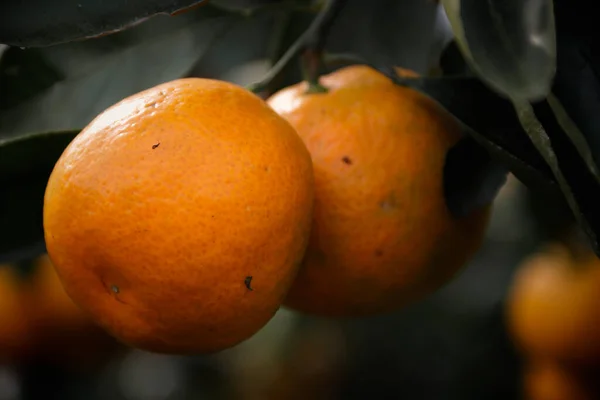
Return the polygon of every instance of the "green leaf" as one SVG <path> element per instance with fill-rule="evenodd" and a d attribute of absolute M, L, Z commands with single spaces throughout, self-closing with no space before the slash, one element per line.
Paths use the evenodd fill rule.
<path fill-rule="evenodd" d="M 509 0 L 443 0 L 444 6 L 461 49 L 472 67 L 485 82 L 504 95 L 523 100 L 539 100 L 549 93 L 556 68 L 556 42 L 552 0 L 529 1 Z"/>
<path fill-rule="evenodd" d="M 12 46 L 29 47 L 46 46 L 81 39 L 93 37 L 121 30 L 141 22 L 158 13 L 174 14 L 194 5 L 200 5 L 205 2 L 201 0 L 133 0 L 124 1 L 120 0 L 55 0 L 51 1 L 43 0 L 30 0 L 26 1 L 4 1 L 0 3 L 0 42 Z"/>
<path fill-rule="evenodd" d="M 590 147 L 589 146 L 585 136 L 574 121 L 570 117 L 561 103 L 552 93 L 547 99 L 547 103 L 551 109 L 557 124 L 561 127 L 568 137 L 577 151 L 580 157 L 587 168 L 596 181 L 600 183 L 600 176 L 598 168 Z"/>
<path fill-rule="evenodd" d="M 235 74 L 236 69 L 245 65 L 251 61 L 264 60 L 267 54 L 269 41 L 272 35 L 275 17 L 279 12 L 273 13 L 266 9 L 259 13 L 254 13 L 251 17 L 239 18 L 231 25 L 229 29 L 223 30 L 187 73 L 187 76 L 197 76 L 218 79 L 222 79 L 242 85 L 251 83 L 247 78 Z"/>
<path fill-rule="evenodd" d="M 453 215 L 462 216 L 467 215 L 472 210 L 492 202 L 506 181 L 509 170 L 506 166 L 493 157 L 494 152 L 499 153 L 495 143 L 491 143 L 484 137 L 467 128 L 465 130 L 466 136 L 453 147 L 447 154 L 444 169 L 444 190 L 446 203 Z M 446 80 L 449 76 L 468 77 L 473 75 L 460 50 L 455 41 L 451 41 L 442 52 L 439 65 Z M 515 164 L 513 156 L 504 150 L 504 158 L 510 161 L 507 165 Z M 464 110 L 459 113 L 458 107 L 454 104 L 453 110 L 467 120 Z M 430 89 L 429 95 L 435 95 L 441 100 L 441 92 Z M 470 125 L 482 126 L 480 122 L 470 121 Z M 523 168 L 523 162 L 516 164 L 516 169 Z M 478 137 L 479 142 L 473 138 Z"/>
<path fill-rule="evenodd" d="M 465 60 L 456 41 L 452 39 L 441 53 L 439 65 L 444 76 L 475 76 L 468 64 Z"/>
<path fill-rule="evenodd" d="M 436 40 L 434 28 L 437 20 L 437 6 L 434 1 L 412 0 L 385 0 L 365 2 L 366 1 L 349 1 L 332 28 L 330 36 L 327 42 L 327 51 L 333 53 L 352 53 L 373 62 L 391 64 L 410 69 L 420 73 L 425 73 L 429 71 L 433 58 L 437 59 L 438 54 L 431 55 L 426 49 L 431 48 Z"/>
<path fill-rule="evenodd" d="M 30 51 L 26 51 L 13 47 L 6 50 L 0 59 L 0 93 L 4 93 L 0 98 L 0 110 L 14 106 L 28 99 L 51 86 L 64 78 L 63 74 L 47 61 L 39 50 L 35 49 Z"/>
<path fill-rule="evenodd" d="M 507 179 L 508 169 L 491 157 L 489 153 L 470 136 L 466 136 L 448 151 L 444 166 L 444 194 L 447 205 L 452 214 L 458 217 L 466 216 L 473 210 L 486 206 L 492 202 Z"/>
<path fill-rule="evenodd" d="M 437 55 L 434 50 L 432 54 L 424 50 L 435 46 L 437 39 L 434 28 L 437 16 L 437 6 L 433 1 L 413 0 L 385 0 L 368 2 L 357 0 L 349 0 L 332 27 L 326 45 L 327 52 L 333 54 L 348 54 L 371 61 L 400 66 L 422 73 L 426 73 L 437 60 Z M 306 29 L 314 16 L 306 13 L 293 12 L 281 15 L 276 27 L 278 31 L 273 38 L 280 37 L 280 40 L 273 40 L 272 46 L 273 52 L 272 62 L 276 61 Z M 298 62 L 292 62 L 285 67 L 268 88 L 269 93 L 302 80 L 302 75 Z"/>
<path fill-rule="evenodd" d="M 0 263 L 16 262 L 30 258 L 45 252 L 43 232 L 43 200 L 47 181 L 56 162 L 66 147 L 79 131 L 64 131 L 39 134 L 12 140 L 0 140 L 0 220 L 2 224 L 0 234 Z"/>
<path fill-rule="evenodd" d="M 598 166 L 600 162 L 600 114 L 598 110 L 600 106 L 600 44 L 595 33 L 597 22 L 592 18 L 594 11 L 588 3 L 559 0 L 554 2 L 558 33 L 557 41 L 558 51 L 557 64 L 558 68 L 551 94 L 548 99 L 550 105 L 556 117 L 562 128 L 574 144 L 590 171 L 599 179 Z"/>
<path fill-rule="evenodd" d="M 594 250 L 600 255 L 600 210 L 597 206 L 600 202 L 600 184 L 580 150 L 562 127 L 549 102 L 545 100 L 531 104 L 526 101 L 513 100 L 514 104 L 496 94 L 475 78 L 440 78 L 405 79 L 408 85 L 422 91 L 435 99 L 466 126 L 466 132 L 493 156 L 504 164 L 522 181 L 532 189 L 541 191 L 548 196 L 564 196 L 574 216 L 587 235 Z M 465 188 L 460 186 L 460 180 L 456 179 L 457 187 L 445 190 L 455 195 L 447 197 L 451 209 L 460 211 L 460 205 L 466 207 L 478 197 L 469 194 L 463 195 Z M 475 152 L 472 156 L 463 156 L 464 163 L 473 165 L 472 177 L 466 179 L 476 179 L 478 174 Z M 494 182 L 493 173 L 489 178 Z M 452 200 L 458 196 L 460 201 Z"/>
<path fill-rule="evenodd" d="M 550 168 L 525 133 L 515 113 L 511 102 L 497 95 L 479 80 L 472 77 L 442 77 L 440 78 L 426 78 L 406 79 L 404 83 L 426 94 L 437 101 L 466 127 L 466 132 L 471 136 L 497 159 L 502 161 L 517 177 L 528 185 L 552 191 L 557 190 L 556 181 Z"/>
<path fill-rule="evenodd" d="M 546 100 L 532 105 L 526 102 L 514 101 L 516 111 L 525 130 L 552 170 L 571 209 L 576 219 L 587 235 L 595 251 L 600 254 L 599 248 L 600 226 L 600 209 L 597 205 L 600 200 L 600 185 L 585 163 L 574 144 L 562 130 L 551 107 Z"/>
<path fill-rule="evenodd" d="M 40 50 L 40 54 L 66 77 L 29 100 L 9 109 L 0 110 L 0 137 L 15 137 L 36 132 L 82 129 L 97 115 L 111 105 L 130 95 L 167 81 L 187 76 L 191 68 L 196 65 L 213 43 L 224 32 L 231 28 L 241 17 L 213 10 L 208 7 L 204 7 L 175 21 L 168 17 L 158 17 L 136 28 L 100 39 L 51 47 Z M 18 95 L 19 88 L 15 87 L 17 93 L 10 91 L 5 96 L 10 99 Z M 32 74 L 26 74 L 23 79 L 36 79 Z M 29 49 L 22 52 L 38 52 L 38 49 Z"/>
<path fill-rule="evenodd" d="M 518 111 L 527 116 L 528 133 L 546 159 L 558 181 L 574 216 L 587 235 L 596 253 L 600 256 L 600 210 L 597 206 L 600 202 L 600 175 L 598 167 L 600 158 L 600 117 L 598 113 L 600 93 L 600 45 L 595 34 L 597 29 L 594 9 L 589 2 L 578 0 L 555 0 L 554 5 L 557 25 L 558 67 L 552 90 L 547 99 L 527 105 L 516 101 Z"/>
<path fill-rule="evenodd" d="M 428 94 L 439 102 L 468 128 L 467 132 L 497 159 L 502 161 L 516 176 L 530 187 L 541 190 L 549 196 L 562 195 L 567 201 L 573 214 L 587 234 L 593 248 L 599 253 L 600 211 L 597 206 L 600 202 L 600 184 L 589 165 L 590 159 L 582 156 L 582 151 L 566 132 L 549 101 L 544 100 L 533 104 L 515 101 L 517 108 L 510 102 L 495 94 L 475 78 L 424 78 L 407 80 L 406 83 Z M 475 177 L 478 173 L 475 152 L 472 156 L 463 156 L 464 164 L 472 164 Z M 466 196 L 457 202 L 447 195 L 450 207 L 456 209 L 456 204 L 468 206 L 470 197 Z M 460 180 L 456 179 L 455 196 L 464 193 L 464 188 L 460 188 Z"/>

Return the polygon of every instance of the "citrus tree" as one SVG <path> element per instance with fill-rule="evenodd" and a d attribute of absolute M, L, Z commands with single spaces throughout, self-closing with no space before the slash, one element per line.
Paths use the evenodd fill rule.
<path fill-rule="evenodd" d="M 272 63 L 264 78 L 247 86 L 264 97 L 299 79 L 306 79 L 314 90 L 319 90 L 319 74 L 345 65 L 368 64 L 393 79 L 396 84 L 415 88 L 438 102 L 459 121 L 466 135 L 448 154 L 445 170 L 445 201 L 452 212 L 458 216 L 493 198 L 509 170 L 530 187 L 564 197 L 597 252 L 600 220 L 596 207 L 600 194 L 598 167 L 597 103 L 599 86 L 596 73 L 598 61 L 591 17 L 584 2 L 548 1 L 500 1 L 484 2 L 449 0 L 442 3 L 448 19 L 440 18 L 440 5 L 428 0 L 363 2 L 338 0 L 263 1 L 185 0 L 130 1 L 125 8 L 118 1 L 48 1 L 6 2 L 0 6 L 0 41 L 3 45 L 0 61 L 0 152 L 1 222 L 0 261 L 16 261 L 43 252 L 42 209 L 43 192 L 52 167 L 68 143 L 100 111 L 128 95 L 169 80 L 189 76 L 224 77 L 233 67 L 262 58 Z M 418 71 L 419 77 L 399 77 L 392 71 L 398 65 Z"/>
<path fill-rule="evenodd" d="M 148 92 L 161 99 L 161 88 L 185 86 L 179 78 L 198 77 L 237 82 L 262 98 L 294 127 L 312 155 L 317 180 L 357 166 L 355 153 L 370 159 L 369 177 L 359 172 L 348 181 L 361 194 L 353 197 L 342 184 L 325 193 L 315 184 L 320 211 L 314 213 L 312 238 L 308 241 L 309 201 L 298 209 L 298 218 L 270 223 L 303 228 L 297 236 L 278 235 L 267 254 L 279 254 L 289 268 L 280 278 L 270 273 L 272 300 L 262 309 L 254 305 L 237 314 L 240 296 L 259 296 L 266 286 L 262 279 L 240 267 L 229 282 L 219 274 L 204 275 L 202 284 L 218 282 L 230 292 L 214 289 L 220 310 L 208 316 L 200 311 L 187 319 L 168 309 L 164 314 L 186 324 L 180 331 L 172 320 L 156 335 L 155 317 L 138 324 L 112 327 L 118 337 L 135 346 L 168 351 L 218 349 L 247 337 L 269 319 L 280 305 L 324 315 L 361 315 L 399 307 L 447 282 L 481 243 L 461 240 L 460 229 L 476 231 L 479 241 L 485 229 L 488 208 L 511 172 L 544 202 L 565 202 L 596 255 L 600 254 L 599 171 L 598 69 L 600 61 L 591 5 L 581 0 L 490 0 L 383 0 L 367 2 L 356 0 L 110 0 L 31 0 L 0 3 L 0 225 L 0 264 L 25 266 L 51 249 L 44 231 L 44 209 L 48 203 L 60 203 L 49 228 L 59 233 L 71 216 L 63 176 L 78 153 L 66 150 L 70 144 L 96 146 L 89 159 L 106 156 L 102 141 L 89 132 L 111 130 L 92 122 L 106 110 Z M 128 283 L 115 269 L 107 282 L 90 277 L 101 304 L 88 296 L 92 287 L 75 285 L 66 276 L 88 261 L 66 262 L 77 242 L 53 244 L 67 253 L 58 269 L 73 298 L 85 308 L 99 310 L 96 320 L 119 320 L 120 305 L 131 301 Z M 363 224 L 360 213 L 348 213 L 336 206 L 349 200 L 372 200 L 370 193 L 382 188 L 404 194 L 430 187 L 432 175 L 422 173 L 428 168 L 442 175 L 443 191 L 421 191 L 413 203 L 424 207 L 388 219 L 385 224 Z M 272 187 L 257 178 L 253 195 L 264 190 L 279 198 L 282 211 L 303 179 L 288 179 L 309 163 L 305 153 L 302 164 L 282 150 L 281 121 L 263 131 L 259 144 L 273 152 L 247 152 L 245 161 L 265 164 L 265 173 L 274 158 L 288 161 Z M 197 82 L 199 90 L 188 91 L 189 104 L 211 110 L 209 121 L 190 106 L 184 119 L 210 128 L 227 126 L 227 119 L 248 115 L 211 99 L 193 97 L 206 88 Z M 142 275 L 139 286 L 157 302 L 143 305 L 154 312 L 188 282 L 185 265 L 179 280 L 159 279 Z M 331 94 L 333 85 L 352 86 L 355 79 L 385 82 L 354 92 L 353 104 L 361 104 L 360 123 L 351 133 L 347 121 L 357 109 L 347 109 L 347 98 L 321 101 L 317 95 L 306 101 L 306 94 Z M 229 339 L 218 330 L 207 336 L 217 344 L 183 343 L 216 317 L 228 317 L 227 334 L 242 326 L 244 333 Z M 511 307 L 517 341 L 530 341 L 530 308 Z M 49 312 L 50 302 L 40 295 L 40 326 L 75 311 L 60 287 L 55 296 L 69 307 L 62 315 Z M 253 236 L 265 217 L 256 213 L 243 224 L 229 224 L 236 235 L 246 226 L 247 248 L 256 248 Z M 320 159 L 318 140 L 335 140 L 336 149 L 352 149 L 353 155 L 335 153 L 335 164 L 327 164 L 331 150 Z M 385 146 L 373 147 L 352 139 L 374 128 L 388 139 Z M 188 173 L 196 167 L 195 160 L 168 153 L 169 160 Z M 561 332 L 562 319 L 584 314 L 570 312 L 551 321 L 542 320 L 547 332 Z M 310 242 L 299 278 L 292 283 L 293 269 L 306 241 Z M 594 293 L 594 280 L 581 273 L 568 290 L 581 291 L 578 282 Z M 310 130 L 313 124 L 336 128 L 334 139 L 320 137 Z M 254 96 L 244 97 L 263 121 L 271 118 Z M 376 202 L 382 215 L 399 206 L 394 196 Z M 11 292 L 13 272 L 5 268 L 10 307 L 23 301 Z M 424 273 L 414 281 L 394 274 L 399 266 Z M 174 260 L 187 242 L 161 243 Z M 561 373 L 552 363 L 531 369 L 544 377 Z M 100 217 L 92 222 L 108 232 L 121 221 Z M 324 122 L 319 111 L 330 106 L 346 112 Z M 136 169 L 135 159 L 119 154 L 122 173 Z M 262 78 L 239 79 L 241 69 L 259 67 Z M 188 290 L 175 310 L 203 300 Z M 227 258 L 229 246 L 207 252 L 216 263 Z M 516 290 L 512 296 L 525 304 L 547 304 Z M 169 148 L 158 140 L 143 148 L 158 155 Z M 421 172 L 399 182 L 381 183 L 381 175 L 391 180 L 415 169 Z M 326 252 L 312 243 L 317 235 L 330 236 Z M 115 235 L 113 243 L 122 244 L 121 260 L 129 261 L 128 247 Z M 239 128 L 232 148 L 241 149 L 246 138 Z M 203 222 L 201 216 L 182 215 L 178 223 Z M 6 325 L 22 328 L 20 311 Z M 160 339 L 151 346 L 140 325 Z M 422 257 L 407 261 L 405 255 L 420 247 Z M 422 136 L 395 135 L 412 129 L 426 131 Z M 397 113 L 388 103 L 410 99 Z M 179 194 L 193 194 L 197 187 L 178 187 Z M 306 199 L 311 191 L 308 175 L 303 173 Z M 263 208 L 273 207 L 273 198 L 261 197 Z M 385 115 L 386 124 L 373 124 L 374 115 Z M 289 107 L 289 93 L 304 109 Z M 399 244 L 406 237 L 428 245 Z M 422 271 L 443 260 L 446 268 Z M 323 265 L 330 266 L 329 275 L 318 272 Z M 596 297 L 579 309 L 592 308 Z M 12 337 L 28 338 L 17 329 Z M 588 320 L 577 320 L 584 330 Z M 136 150 L 138 143 L 132 140 L 130 150 Z M 370 179 L 380 186 L 362 184 Z M 543 292 L 538 297 L 555 301 Z M 232 156 L 225 151 L 214 158 Z M 79 232 L 88 232 L 84 221 Z M 115 159 L 106 157 L 104 167 Z M 174 269 L 163 263 L 162 271 Z"/>

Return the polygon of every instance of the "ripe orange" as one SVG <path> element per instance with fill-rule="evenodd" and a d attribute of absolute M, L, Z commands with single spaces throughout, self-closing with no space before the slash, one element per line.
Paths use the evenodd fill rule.
<path fill-rule="evenodd" d="M 447 151 L 461 138 L 459 125 L 432 100 L 414 90 L 398 86 L 371 68 L 364 66 L 352 66 L 322 77 L 321 83 L 328 89 L 327 93 L 306 94 L 306 83 L 300 83 L 282 90 L 271 97 L 267 102 L 294 126 L 312 155 L 315 178 L 315 206 L 311 239 L 302 268 L 285 302 L 287 306 L 304 312 L 328 316 L 354 316 L 390 311 L 436 289 L 456 273 L 480 246 L 487 223 L 490 207 L 485 207 L 460 220 L 452 216 L 446 206 L 443 185 L 443 169 Z"/>
<path fill-rule="evenodd" d="M 591 251 L 581 259 L 574 259 L 567 247 L 561 244 L 555 243 L 533 255 L 521 265 L 515 276 L 507 302 L 507 317 L 510 330 L 516 344 L 526 354 L 550 357 L 560 360 L 600 364 L 600 262 Z"/>
<path fill-rule="evenodd" d="M 44 206 L 44 223 L 47 248 L 67 293 L 105 329 L 127 344 L 152 351 L 174 353 L 201 353 L 221 350 L 248 338 L 268 322 L 279 307 L 295 276 L 308 240 L 313 202 L 313 177 L 310 156 L 294 129 L 262 100 L 245 89 L 226 82 L 195 78 L 169 82 L 134 95 L 109 108 L 90 123 L 69 145 L 57 163 L 48 182 Z"/>
<path fill-rule="evenodd" d="M 29 353 L 32 341 L 31 338 L 30 320 L 28 312 L 21 289 L 21 282 L 13 267 L 9 265 L 0 265 L 0 363 L 11 363 L 17 361 Z"/>

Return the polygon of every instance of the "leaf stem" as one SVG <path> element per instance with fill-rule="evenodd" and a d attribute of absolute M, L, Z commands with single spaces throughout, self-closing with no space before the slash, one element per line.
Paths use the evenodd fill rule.
<path fill-rule="evenodd" d="M 347 0 L 326 0 L 320 11 L 306 30 L 292 45 L 264 76 L 261 80 L 248 86 L 247 89 L 256 93 L 264 91 L 275 77 L 299 54 L 307 49 L 314 49 L 322 52 L 327 37 L 334 22 Z M 312 71 L 307 71 L 308 75 L 312 74 Z"/>
<path fill-rule="evenodd" d="M 593 241 L 592 246 L 596 251 L 598 248 L 598 240 L 594 231 L 582 215 L 581 210 L 573 192 L 572 188 L 559 165 L 557 156 L 552 147 L 551 141 L 543 126 L 536 116 L 532 106 L 529 102 L 520 99 L 512 98 L 512 102 L 521 125 L 529 137 L 536 148 L 549 166 L 553 173 L 562 190 L 566 200 L 572 211 L 576 220 L 588 235 L 589 238 Z"/>
<path fill-rule="evenodd" d="M 327 89 L 319 83 L 319 78 L 321 67 L 323 63 L 321 53 L 310 48 L 307 48 L 303 53 L 301 59 L 301 65 L 303 78 L 308 83 L 307 93 L 323 93 L 327 92 Z"/>

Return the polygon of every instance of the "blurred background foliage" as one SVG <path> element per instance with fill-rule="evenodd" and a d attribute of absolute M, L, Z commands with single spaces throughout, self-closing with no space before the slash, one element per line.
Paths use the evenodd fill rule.
<path fill-rule="evenodd" d="M 347 321 L 314 319 L 282 309 L 264 329 L 245 343 L 217 355 L 198 357 L 171 357 L 111 346 L 106 357 L 91 357 L 99 343 L 71 327 L 61 333 L 68 341 L 58 344 L 40 339 L 41 346 L 56 347 L 59 352 L 35 351 L 22 359 L 12 359 L 0 366 L 0 400 L 70 399 L 354 399 L 377 398 L 437 399 L 520 399 L 522 361 L 505 327 L 505 300 L 514 273 L 525 258 L 545 242 L 562 239 L 577 220 L 596 249 L 600 225 L 597 159 L 600 155 L 597 112 L 599 51 L 590 11 L 584 1 L 444 1 L 444 7 L 435 0 L 349 0 L 332 27 L 325 49 L 330 54 L 350 54 L 380 69 L 399 66 L 417 71 L 423 78 L 401 82 L 431 95 L 465 124 L 467 146 L 450 159 L 448 206 L 459 209 L 481 198 L 496 197 L 493 219 L 483 248 L 458 277 L 439 292 L 399 312 L 384 316 Z M 0 53 L 0 263 L 12 263 L 31 274 L 32 258 L 44 252 L 41 224 L 43 192 L 52 167 L 66 145 L 93 117 L 122 98 L 169 80 L 192 76 L 224 79 L 244 86 L 258 81 L 312 23 L 323 2 L 304 0 L 129 1 L 127 7 L 116 1 L 31 0 L 26 2 L 3 2 L 0 11 Z M 298 62 L 290 62 L 268 85 L 265 96 L 302 78 Z M 89 344 L 75 351 L 88 361 L 73 361 L 64 354 L 79 340 Z M 51 332 L 50 322 L 40 322 L 37 330 Z M 508 168 L 512 173 L 499 193 Z M 42 307 L 33 301 L 29 308 Z"/>

